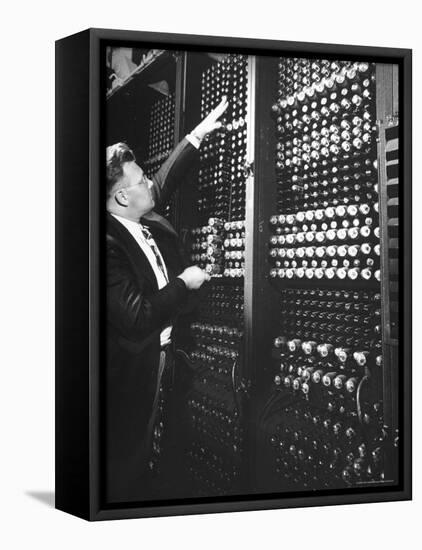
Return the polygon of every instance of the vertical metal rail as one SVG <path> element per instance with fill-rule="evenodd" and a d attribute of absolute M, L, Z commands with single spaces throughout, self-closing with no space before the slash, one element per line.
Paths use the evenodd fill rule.
<path fill-rule="evenodd" d="M 255 63 L 254 103 L 250 106 L 254 110 L 253 117 L 254 161 L 253 165 L 254 179 L 254 254 L 253 285 L 253 341 L 250 347 L 250 368 L 249 375 L 251 382 L 249 410 L 250 425 L 249 444 L 249 481 L 251 493 L 266 486 L 267 465 L 261 445 L 263 434 L 258 421 L 265 402 L 268 398 L 268 353 L 271 348 L 272 334 L 278 309 L 279 293 L 273 285 L 269 284 L 267 255 L 268 251 L 269 227 L 268 221 L 275 209 L 275 190 L 273 186 L 275 179 L 275 121 L 271 109 L 274 100 L 278 61 L 277 57 L 256 56 Z"/>
<path fill-rule="evenodd" d="M 376 64 L 376 103 L 378 134 L 378 169 L 379 205 L 381 256 L 380 260 L 381 270 L 381 294 L 382 304 L 381 311 L 382 333 L 383 368 L 383 416 L 384 424 L 390 428 L 392 438 L 398 425 L 398 394 L 399 388 L 398 341 L 392 338 L 391 327 L 391 288 L 390 265 L 390 245 L 388 204 L 389 198 L 388 188 L 389 180 L 387 170 L 387 147 L 386 130 L 397 124 L 398 102 L 398 67 L 390 64 Z M 386 478 L 397 480 L 397 463 L 389 459 L 386 471 Z"/>
<path fill-rule="evenodd" d="M 245 404 L 242 422 L 244 429 L 245 444 L 244 473 L 245 487 L 250 486 L 253 479 L 251 475 L 253 470 L 255 461 L 253 446 L 251 442 L 253 425 L 251 416 L 253 409 L 250 397 L 250 388 L 254 359 L 254 353 L 256 346 L 254 346 L 254 297 L 255 275 L 254 254 L 255 250 L 255 178 L 254 171 L 255 149 L 255 116 L 256 64 L 256 56 L 248 56 L 247 112 L 246 120 L 247 124 L 247 137 L 245 167 L 246 172 L 245 221 L 245 264 L 244 287 L 244 336 L 243 363 L 240 378 L 247 392 L 247 400 Z"/>
<path fill-rule="evenodd" d="M 184 127 L 184 120 L 183 120 L 185 100 L 186 74 L 186 52 L 174 52 L 175 68 L 176 73 L 175 78 L 175 105 L 174 140 L 174 147 L 179 143 L 182 138 Z M 181 197 L 180 190 L 176 188 L 174 199 L 174 208 L 172 214 L 172 223 L 178 232 L 180 229 L 180 205 Z"/>
<path fill-rule="evenodd" d="M 184 81 L 185 53 L 178 52 L 174 54 L 175 62 L 175 114 L 174 147 L 178 144 L 182 136 L 183 126 L 182 116 L 184 104 Z"/>
<path fill-rule="evenodd" d="M 247 109 L 247 136 L 246 159 L 245 170 L 247 170 L 246 184 L 245 227 L 245 266 L 244 289 L 244 318 L 245 352 L 242 379 L 249 380 L 252 368 L 253 354 L 253 302 L 254 273 L 255 223 L 255 182 L 254 171 L 255 139 L 255 92 L 256 70 L 256 56 L 248 56 L 248 63 Z"/>
<path fill-rule="evenodd" d="M 379 216 L 380 228 L 381 255 L 380 259 L 381 275 L 382 315 L 382 320 L 383 342 L 389 340 L 391 331 L 390 322 L 390 300 L 389 277 L 389 258 L 388 215 L 388 200 L 387 181 L 386 158 L 386 147 L 385 130 L 387 126 L 386 121 L 388 114 L 392 112 L 392 97 L 391 88 L 392 66 L 384 64 L 376 64 L 376 104 L 378 135 L 377 153 L 378 161 Z"/>

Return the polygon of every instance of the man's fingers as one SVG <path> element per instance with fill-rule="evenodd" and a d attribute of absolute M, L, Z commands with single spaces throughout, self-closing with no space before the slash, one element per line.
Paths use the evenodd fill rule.
<path fill-rule="evenodd" d="M 222 127 L 223 123 L 218 121 L 218 120 L 228 107 L 229 104 L 225 95 L 215 109 L 212 110 L 202 121 L 197 127 L 196 130 L 199 135 L 203 137 L 215 130 Z"/>
<path fill-rule="evenodd" d="M 224 96 L 222 100 L 215 110 L 216 111 L 218 112 L 218 116 L 219 116 L 226 111 L 225 110 L 228 108 L 228 102 L 226 97 Z"/>
<path fill-rule="evenodd" d="M 221 108 L 218 116 L 220 116 L 227 110 L 229 103 L 228 105 L 228 101 L 222 108 L 222 110 Z"/>
<path fill-rule="evenodd" d="M 225 112 L 228 107 L 228 102 L 226 96 L 224 96 L 220 103 L 217 106 L 208 116 L 209 116 L 214 119 L 218 118 Z"/>

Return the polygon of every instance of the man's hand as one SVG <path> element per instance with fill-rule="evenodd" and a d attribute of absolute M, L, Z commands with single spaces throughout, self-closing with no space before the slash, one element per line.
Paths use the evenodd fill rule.
<path fill-rule="evenodd" d="M 201 141 L 207 135 L 222 126 L 222 123 L 218 120 L 221 116 L 227 109 L 228 105 L 227 97 L 224 95 L 222 100 L 215 109 L 210 112 L 198 125 L 193 131 L 192 134 L 197 137 Z"/>
<path fill-rule="evenodd" d="M 178 277 L 183 280 L 186 286 L 190 290 L 195 290 L 200 288 L 205 281 L 209 281 L 211 277 L 208 273 L 201 269 L 197 266 L 190 266 L 183 271 Z"/>

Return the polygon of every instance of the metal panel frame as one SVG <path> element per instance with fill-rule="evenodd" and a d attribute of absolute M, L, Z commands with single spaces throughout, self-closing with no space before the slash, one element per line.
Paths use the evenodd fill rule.
<path fill-rule="evenodd" d="M 400 383 L 399 376 L 400 365 L 399 356 L 399 341 L 391 337 L 391 303 L 389 242 L 388 223 L 389 219 L 388 208 L 388 185 L 386 151 L 386 130 L 400 124 L 401 113 L 399 111 L 399 66 L 390 64 L 377 64 L 376 73 L 377 96 L 378 158 L 380 232 L 381 252 L 381 285 L 382 307 L 382 339 L 383 361 L 383 412 L 384 424 L 389 428 L 392 440 L 399 425 L 399 409 L 398 396 Z M 390 460 L 387 464 L 387 478 L 396 479 L 399 471 L 399 464 Z M 403 145 L 399 138 L 399 151 Z M 399 238 L 399 247 L 404 246 Z M 399 178 L 399 190 L 402 183 Z M 391 450 L 395 449 L 391 441 Z"/>
<path fill-rule="evenodd" d="M 95 520 L 278 508 L 374 502 L 411 499 L 411 491 L 411 50 L 402 49 L 305 43 L 220 37 L 211 37 L 98 29 L 90 29 L 88 52 L 90 69 L 89 90 L 77 90 L 80 95 L 89 94 L 89 113 L 83 112 L 81 116 L 89 116 L 89 156 L 83 148 L 83 140 L 74 144 L 72 160 L 81 162 L 90 194 L 89 227 L 89 257 L 85 266 L 80 265 L 74 274 L 82 283 L 89 280 L 89 291 L 82 289 L 90 324 L 90 343 L 86 353 L 86 363 L 81 367 L 89 376 L 88 393 L 85 378 L 80 384 L 74 383 L 72 399 L 81 399 L 80 406 L 89 409 L 89 448 L 81 447 L 78 466 L 87 473 L 89 484 L 86 494 L 81 494 L 80 512 L 67 505 L 65 497 L 60 508 L 90 520 Z M 397 488 L 386 487 L 314 493 L 244 495 L 237 497 L 163 501 L 151 503 L 131 503 L 115 506 L 107 505 L 102 498 L 102 481 L 99 468 L 101 453 L 100 420 L 101 411 L 100 390 L 100 368 L 102 355 L 101 336 L 104 323 L 100 289 L 104 282 L 102 275 L 103 248 L 102 244 L 103 224 L 100 205 L 102 200 L 100 183 L 102 172 L 104 90 L 101 85 L 102 67 L 102 47 L 112 42 L 116 44 L 136 43 L 145 47 L 159 47 L 205 51 L 235 52 L 254 55 L 271 56 L 287 55 L 365 60 L 381 63 L 395 63 L 399 64 L 401 129 L 400 143 L 402 192 L 401 209 L 402 218 L 401 277 L 402 284 L 401 317 L 401 361 L 403 372 L 400 388 L 400 424 L 403 435 L 402 453 L 400 466 L 401 482 Z M 72 363 L 72 342 L 67 335 L 58 336 L 58 341 L 69 356 L 63 353 L 56 368 L 58 374 L 67 372 L 74 367 Z M 75 424 L 70 428 L 68 422 L 65 427 L 76 442 L 80 425 Z M 60 457 L 60 475 L 66 476 L 66 457 Z M 64 402 L 62 414 L 71 418 L 72 408 Z M 58 320 L 73 312 L 61 310 L 58 314 Z M 80 135 L 86 137 L 85 130 L 81 125 Z M 59 133 L 58 139 L 67 139 Z M 78 70 L 77 65 L 68 70 Z M 58 82 L 58 87 L 63 86 L 64 82 Z"/>

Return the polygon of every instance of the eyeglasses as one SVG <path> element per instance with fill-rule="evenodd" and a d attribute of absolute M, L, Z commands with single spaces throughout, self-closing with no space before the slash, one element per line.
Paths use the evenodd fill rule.
<path fill-rule="evenodd" d="M 151 188 L 152 184 L 152 183 L 150 179 L 144 174 L 143 175 L 141 179 L 141 180 L 136 183 L 129 186 L 124 187 L 124 189 L 129 189 L 129 188 L 144 184 Z"/>

